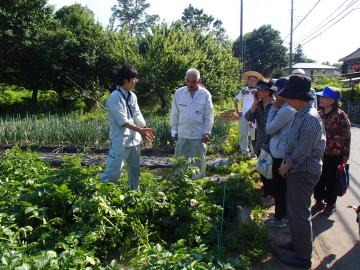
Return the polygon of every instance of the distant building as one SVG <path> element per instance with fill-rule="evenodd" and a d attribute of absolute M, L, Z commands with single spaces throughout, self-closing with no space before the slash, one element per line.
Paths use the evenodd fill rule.
<path fill-rule="evenodd" d="M 306 75 L 310 77 L 315 76 L 313 75 L 321 74 L 331 76 L 339 75 L 340 73 L 339 69 L 337 67 L 325 65 L 318 63 L 298 63 L 293 65 L 292 70 L 298 69 L 302 69 L 304 70 Z M 284 70 L 288 70 L 290 68 L 286 67 L 288 68 L 284 68 Z"/>
<path fill-rule="evenodd" d="M 338 60 L 342 62 L 343 62 L 343 66 L 342 71 L 343 74 L 356 72 L 360 72 L 360 48 L 357 49 L 357 50 L 347 56 L 344 57 Z"/>

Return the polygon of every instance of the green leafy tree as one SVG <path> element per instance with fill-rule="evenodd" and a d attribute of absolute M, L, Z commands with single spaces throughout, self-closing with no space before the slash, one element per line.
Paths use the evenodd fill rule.
<path fill-rule="evenodd" d="M 117 5 L 112 6 L 112 15 L 110 19 L 110 30 L 117 30 L 128 31 L 130 34 L 132 36 L 146 33 L 148 29 L 152 26 L 159 20 L 159 16 L 155 15 L 150 15 L 145 12 L 150 7 L 150 3 L 146 3 L 146 0 L 117 0 Z"/>
<path fill-rule="evenodd" d="M 181 21 L 185 27 L 185 28 L 193 30 L 198 30 L 206 34 L 212 34 L 220 40 L 227 40 L 226 33 L 222 21 L 214 18 L 213 16 L 205 14 L 203 9 L 198 9 L 191 5 L 184 9 L 182 16 Z"/>
<path fill-rule="evenodd" d="M 264 74 L 265 75 L 269 75 L 272 70 L 276 68 L 282 68 L 286 66 L 286 53 L 287 49 L 283 46 L 283 42 L 280 35 L 280 32 L 272 28 L 271 25 L 264 25 L 259 28 L 251 32 L 244 35 L 245 52 L 244 63 L 244 70 L 255 70 Z M 233 45 L 233 50 L 234 56 L 238 58 L 240 55 L 240 39 L 238 38 Z"/>
<path fill-rule="evenodd" d="M 299 63 L 314 63 L 315 61 L 306 57 L 303 51 L 303 49 L 301 45 L 299 44 L 296 48 L 295 52 L 293 56 L 293 62 L 294 64 Z"/>
<path fill-rule="evenodd" d="M 100 100 L 106 89 L 113 87 L 116 83 L 116 72 L 117 68 L 126 62 L 136 58 L 136 49 L 135 44 L 129 36 L 123 33 L 115 33 L 107 32 L 95 21 L 93 12 L 86 7 L 82 7 L 79 3 L 59 9 L 55 14 L 52 28 L 47 33 L 47 44 L 50 49 L 51 68 L 53 87 L 63 101 L 81 99 L 85 101 L 87 110 L 93 109 Z"/>
<path fill-rule="evenodd" d="M 170 106 L 172 95 L 177 87 L 185 86 L 185 74 L 187 69 L 194 67 L 200 70 L 203 82 L 209 91 L 213 94 L 214 98 L 222 98 L 233 95 L 239 86 L 239 78 L 238 74 L 240 67 L 239 61 L 232 56 L 230 46 L 224 47 L 217 39 L 210 35 L 204 35 L 198 32 L 185 29 L 179 23 L 169 26 L 165 24 L 153 27 L 151 32 L 141 39 L 139 46 L 141 55 L 143 59 L 141 67 L 139 89 L 139 96 L 142 101 L 146 101 L 152 104 L 158 103 L 163 112 L 167 112 Z"/>
<path fill-rule="evenodd" d="M 38 90 L 48 88 L 49 82 L 45 75 L 47 68 L 46 54 L 44 54 L 42 44 L 43 42 L 41 33 L 51 17 L 52 11 L 51 7 L 47 6 L 47 0 L 4 0 L 0 2 L 0 67 L 1 71 L 0 76 L 0 81 L 4 83 L 25 87 L 33 91 L 32 98 L 32 103 L 36 106 Z"/>

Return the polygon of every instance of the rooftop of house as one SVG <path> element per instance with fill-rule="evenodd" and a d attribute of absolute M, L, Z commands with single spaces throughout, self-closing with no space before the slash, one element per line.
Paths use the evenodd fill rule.
<path fill-rule="evenodd" d="M 338 68 L 333 66 L 325 65 L 318 63 L 297 63 L 292 66 L 292 69 L 305 69 L 303 70 L 310 69 L 317 69 L 322 70 L 326 69 L 330 70 L 338 70 Z"/>
<path fill-rule="evenodd" d="M 356 59 L 360 60 L 360 48 L 357 49 L 357 50 L 347 56 L 346 56 L 342 58 L 338 60 L 340 61 L 346 62 L 349 61 L 356 60 Z"/>

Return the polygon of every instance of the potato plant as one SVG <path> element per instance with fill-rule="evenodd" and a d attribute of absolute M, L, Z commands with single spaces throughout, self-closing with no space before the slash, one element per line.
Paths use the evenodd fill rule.
<path fill-rule="evenodd" d="M 117 183 L 99 184 L 99 175 L 104 169 L 100 166 L 82 167 L 80 158 L 67 158 L 60 168 L 54 169 L 40 159 L 38 155 L 29 151 L 23 152 L 17 147 L 5 153 L 0 160 L 0 245 L 0 269 L 119 269 L 131 267 L 135 269 L 178 269 L 180 264 L 182 269 L 231 269 L 237 265 L 247 268 L 247 259 L 229 261 L 220 257 L 225 246 L 218 246 L 218 242 L 222 213 L 220 184 L 206 179 L 195 181 L 190 178 L 194 170 L 186 165 L 186 161 L 178 163 L 180 174 L 170 173 L 159 179 L 149 172 L 142 172 L 141 177 L 141 186 L 139 190 L 129 190 L 125 176 Z M 229 179 L 229 198 L 235 197 L 231 193 L 240 191 L 233 188 Z M 226 200 L 225 209 L 230 209 L 234 201 Z M 251 242 L 252 236 L 248 233 L 242 238 Z M 257 226 L 255 222 L 251 228 L 251 232 L 257 232 Z M 242 248 L 244 257 L 252 251 Z M 138 265 L 142 262 L 146 262 L 143 268 Z M 261 254 L 256 244 L 256 254 Z"/>

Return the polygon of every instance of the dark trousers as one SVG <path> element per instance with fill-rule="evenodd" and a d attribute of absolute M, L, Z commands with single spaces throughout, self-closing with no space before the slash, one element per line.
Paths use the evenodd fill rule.
<path fill-rule="evenodd" d="M 309 173 L 300 172 L 296 173 L 290 173 L 287 177 L 287 210 L 290 230 L 294 247 L 295 255 L 300 258 L 305 259 L 311 259 L 313 235 L 312 228 L 310 208 L 311 204 L 311 197 L 315 187 L 320 177 Z"/>
<path fill-rule="evenodd" d="M 274 215 L 277 220 L 281 220 L 282 218 L 286 216 L 286 187 L 287 183 L 285 179 L 278 173 L 278 169 L 279 169 L 282 163 L 283 159 L 273 158 L 273 168 L 272 166 L 273 174 L 273 187 L 275 203 L 275 215 Z"/>
<path fill-rule="evenodd" d="M 337 198 L 334 190 L 336 182 L 336 175 L 338 168 L 342 161 L 342 156 L 334 156 L 324 155 L 322 173 L 319 181 L 314 190 L 314 196 L 317 201 L 325 201 L 329 205 L 335 205 Z"/>

